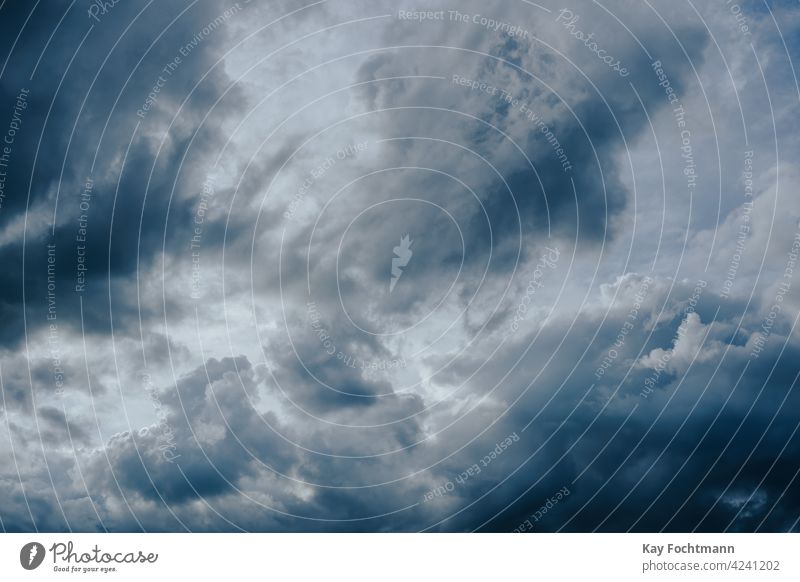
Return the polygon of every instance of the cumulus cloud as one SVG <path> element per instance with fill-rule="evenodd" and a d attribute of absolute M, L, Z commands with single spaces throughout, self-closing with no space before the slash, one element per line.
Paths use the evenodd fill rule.
<path fill-rule="evenodd" d="M 562 490 L 569 492 L 535 519 L 535 529 L 553 531 L 784 531 L 797 529 L 796 350 L 798 221 L 792 196 L 797 182 L 796 82 L 791 72 L 798 11 L 784 6 L 745 10 L 748 33 L 726 7 L 617 2 L 612 8 L 583 1 L 568 9 L 511 2 L 489 7 L 477 2 L 399 6 L 393 2 L 257 3 L 206 1 L 142 7 L 121 3 L 94 17 L 64 1 L 45 10 L 16 3 L 0 7 L 4 62 L 0 71 L 0 135 L 16 127 L 0 200 L 1 425 L 0 524 L 5 531 L 513 531 Z"/>

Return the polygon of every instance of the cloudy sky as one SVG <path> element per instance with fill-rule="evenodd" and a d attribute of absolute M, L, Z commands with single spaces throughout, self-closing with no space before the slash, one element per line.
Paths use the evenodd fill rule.
<path fill-rule="evenodd" d="M 793 1 L 610 0 L 601 2 L 319 0 L 297 1 L 0 0 L 0 526 L 5 531 L 787 531 L 800 529 L 800 341 L 796 330 L 800 309 L 800 83 L 800 7 Z"/>

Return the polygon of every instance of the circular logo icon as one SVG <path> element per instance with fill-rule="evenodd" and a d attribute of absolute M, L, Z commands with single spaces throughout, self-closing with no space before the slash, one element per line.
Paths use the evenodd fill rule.
<path fill-rule="evenodd" d="M 40 566 L 45 557 L 45 549 L 43 545 L 37 542 L 30 542 L 23 546 L 20 552 L 20 562 L 23 568 L 27 570 L 33 570 Z"/>

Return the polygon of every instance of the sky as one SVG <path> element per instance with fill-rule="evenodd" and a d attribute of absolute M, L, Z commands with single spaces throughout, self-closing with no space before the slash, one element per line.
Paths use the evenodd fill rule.
<path fill-rule="evenodd" d="M 800 530 L 800 341 L 796 330 L 800 309 L 800 83 L 800 5 L 793 1 L 606 0 L 601 2 L 320 0 L 314 1 L 0 0 L 0 516 L 4 532 L 724 532 Z"/>

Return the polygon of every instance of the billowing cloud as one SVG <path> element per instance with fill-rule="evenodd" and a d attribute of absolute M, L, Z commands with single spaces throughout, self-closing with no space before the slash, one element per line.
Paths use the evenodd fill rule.
<path fill-rule="evenodd" d="M 789 6 L 744 7 L 741 18 L 721 6 L 676 7 L 668 2 L 556 5 L 521 2 L 398 5 L 393 2 L 202 2 L 91 7 L 57 1 L 46 9 L 15 3 L 0 6 L 0 98 L 0 174 L 1 466 L 0 526 L 7 531 L 790 531 L 798 528 L 797 343 L 797 152 L 796 9 Z"/>

